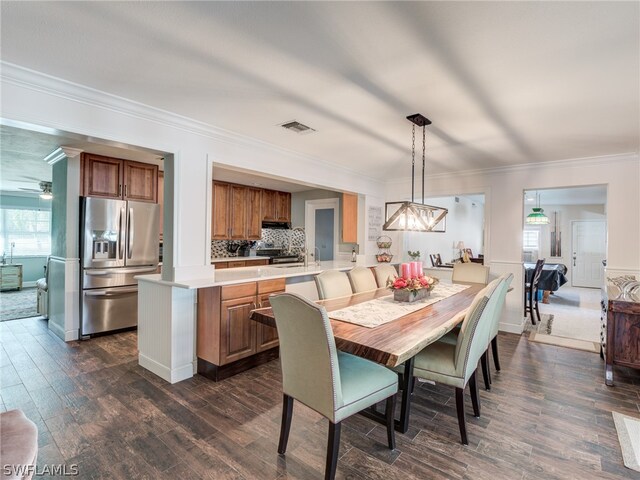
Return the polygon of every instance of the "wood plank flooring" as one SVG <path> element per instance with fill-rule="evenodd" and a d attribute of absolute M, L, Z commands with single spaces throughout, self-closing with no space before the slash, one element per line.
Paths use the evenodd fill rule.
<path fill-rule="evenodd" d="M 216 384 L 200 376 L 172 386 L 137 365 L 136 333 L 130 332 L 66 344 L 48 332 L 45 320 L 25 319 L 0 323 L 0 410 L 22 408 L 39 428 L 39 468 L 61 463 L 78 465 L 79 478 L 139 479 L 310 479 L 323 477 L 327 430 L 325 419 L 296 403 L 287 456 L 282 458 L 276 453 L 281 411 L 280 368 L 277 360 Z M 397 450 L 387 450 L 385 428 L 358 415 L 346 421 L 343 427 L 337 478 L 348 479 L 610 479 L 639 478 L 639 474 L 624 467 L 610 410 L 640 417 L 640 374 L 634 370 L 616 369 L 616 387 L 604 386 L 602 360 L 594 354 L 528 342 L 524 336 L 499 335 L 503 372 L 493 374 L 493 389 L 488 392 L 481 389 L 482 418 L 468 417 L 469 446 L 460 445 L 453 389 L 419 382 L 414 395 L 410 429 L 405 435 L 397 434 Z M 467 396 L 467 413 L 472 410 Z"/>

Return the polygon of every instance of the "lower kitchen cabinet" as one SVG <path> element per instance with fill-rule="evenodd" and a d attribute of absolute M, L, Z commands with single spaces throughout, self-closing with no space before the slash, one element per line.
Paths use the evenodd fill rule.
<path fill-rule="evenodd" d="M 269 306 L 269 295 L 285 291 L 285 279 L 277 279 L 226 286 L 198 289 L 197 324 L 197 343 L 198 373 L 217 381 L 276 358 L 278 353 L 278 341 L 276 329 L 258 323 L 250 319 L 250 314 L 253 309 Z"/>

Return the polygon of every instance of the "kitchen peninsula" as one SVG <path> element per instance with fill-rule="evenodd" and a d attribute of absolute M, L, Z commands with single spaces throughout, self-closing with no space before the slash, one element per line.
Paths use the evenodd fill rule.
<path fill-rule="evenodd" d="M 255 266 L 219 270 L 206 278 L 173 282 L 163 281 L 160 275 L 143 275 L 137 277 L 142 300 L 139 304 L 138 348 L 140 365 L 172 383 L 191 377 L 196 371 L 216 381 L 278 357 L 277 336 L 273 328 L 255 323 L 248 318 L 252 309 L 268 306 L 268 295 L 284 291 L 298 293 L 312 299 L 318 299 L 313 277 L 325 270 L 349 270 L 357 264 L 347 261 L 325 261 L 317 265 Z M 379 264 L 373 260 L 369 262 L 357 262 L 362 266 L 374 266 Z M 165 287 L 169 295 L 158 294 L 159 287 Z M 197 317 L 196 325 L 184 319 Z"/>

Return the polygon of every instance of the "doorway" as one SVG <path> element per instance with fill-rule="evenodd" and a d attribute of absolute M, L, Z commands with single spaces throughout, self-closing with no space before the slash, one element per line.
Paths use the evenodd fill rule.
<path fill-rule="evenodd" d="M 339 232 L 339 198 L 328 198 L 330 199 L 307 200 L 305 203 L 305 229 L 307 233 L 307 242 L 309 257 L 316 261 L 333 261 L 338 250 Z"/>
<path fill-rule="evenodd" d="M 538 302 L 541 319 L 535 317 L 536 325 L 532 324 L 530 313 L 525 319 L 525 327 L 529 332 L 529 340 L 598 353 L 600 348 L 600 289 L 604 280 L 604 267 L 602 262 L 606 255 L 606 213 L 607 185 L 590 186 L 524 191 L 523 227 L 523 260 L 525 271 L 530 270 L 537 259 L 546 259 L 540 279 Z M 529 223 L 526 218 L 540 209 L 548 220 Z"/>

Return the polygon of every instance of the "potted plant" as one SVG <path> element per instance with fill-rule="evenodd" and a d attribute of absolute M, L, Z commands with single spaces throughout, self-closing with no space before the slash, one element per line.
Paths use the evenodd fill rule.
<path fill-rule="evenodd" d="M 424 299 L 428 297 L 435 286 L 438 282 L 438 278 L 422 275 L 413 278 L 395 277 L 391 277 L 387 283 L 387 287 L 393 292 L 395 301 L 406 302 L 411 302 Z"/>
<path fill-rule="evenodd" d="M 412 261 L 416 261 L 419 260 L 421 255 L 419 250 L 415 250 L 417 251 L 408 251 L 408 254 L 412 260 Z"/>

